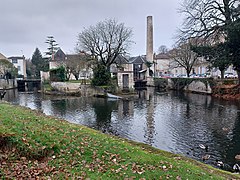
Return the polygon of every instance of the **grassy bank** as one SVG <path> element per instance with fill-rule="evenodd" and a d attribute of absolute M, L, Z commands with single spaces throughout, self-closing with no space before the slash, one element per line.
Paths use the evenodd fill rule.
<path fill-rule="evenodd" d="M 78 125 L 68 123 L 68 122 L 44 115 L 42 113 L 21 107 L 0 103 L 0 110 L 0 177 L 8 179 L 24 179 L 35 178 L 48 179 L 46 178 L 57 179 L 84 179 L 88 178 L 93 179 L 172 179 L 240 179 L 240 176 L 218 170 L 204 164 L 176 155 L 155 149 L 145 145 L 132 142 L 111 136 L 105 135 L 94 130 Z"/>

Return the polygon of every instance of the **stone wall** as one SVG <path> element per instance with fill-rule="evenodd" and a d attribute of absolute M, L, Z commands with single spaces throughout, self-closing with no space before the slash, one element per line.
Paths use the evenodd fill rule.
<path fill-rule="evenodd" d="M 182 90 L 191 92 L 207 94 L 212 94 L 212 89 L 208 81 L 203 82 L 200 80 L 193 80 L 189 81 L 189 83 L 188 84 L 186 80 L 184 83 L 181 83 L 177 82 L 177 85 L 172 79 L 168 79 L 168 83 L 167 88 L 169 89 L 178 90 Z"/>
<path fill-rule="evenodd" d="M 10 79 L 8 80 L 4 79 L 0 79 L 0 89 L 10 89 L 17 88 L 17 83 L 15 79 Z"/>
<path fill-rule="evenodd" d="M 93 87 L 90 85 L 82 85 L 81 83 L 77 83 L 61 82 L 52 82 L 51 85 L 52 88 L 57 91 L 60 92 L 68 94 L 78 94 L 82 96 L 90 96 L 99 95 L 104 95 L 104 90 L 100 88 Z"/>
<path fill-rule="evenodd" d="M 50 75 L 49 72 L 46 72 L 40 71 L 40 75 L 41 79 L 42 82 L 47 81 L 50 79 Z"/>
<path fill-rule="evenodd" d="M 212 89 L 209 84 L 209 83 L 206 84 L 200 81 L 194 81 L 189 84 L 190 85 L 185 86 L 184 90 L 187 91 L 201 93 L 208 94 L 212 94 Z"/>

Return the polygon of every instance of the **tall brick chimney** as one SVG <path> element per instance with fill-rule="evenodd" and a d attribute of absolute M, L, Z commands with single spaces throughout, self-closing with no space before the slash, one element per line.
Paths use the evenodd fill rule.
<path fill-rule="evenodd" d="M 146 49 L 146 59 L 148 62 L 153 63 L 153 27 L 153 23 L 152 16 L 147 16 L 147 32 Z M 152 63 L 152 67 L 151 68 L 147 68 L 146 76 L 147 80 L 147 84 L 148 86 L 152 86 L 154 85 L 153 78 L 153 65 Z"/>
<path fill-rule="evenodd" d="M 152 62 L 153 62 L 153 23 L 152 16 L 147 16 L 147 40 L 146 44 L 147 42 L 146 46 L 147 44 L 146 51 L 146 60 Z"/>

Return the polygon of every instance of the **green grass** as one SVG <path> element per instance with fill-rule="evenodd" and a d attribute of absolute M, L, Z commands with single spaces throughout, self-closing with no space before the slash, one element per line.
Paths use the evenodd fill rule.
<path fill-rule="evenodd" d="M 44 115 L 40 112 L 17 106 L 1 103 L 0 106 L 0 165 L 0 176 L 4 179 L 22 179 L 38 178 L 45 179 L 49 178 L 56 179 L 84 179 L 88 178 L 93 179 L 161 179 L 240 179 L 240 176 L 219 170 L 199 162 L 150 147 L 146 145 L 107 135 L 80 125 L 72 124 L 54 117 Z"/>

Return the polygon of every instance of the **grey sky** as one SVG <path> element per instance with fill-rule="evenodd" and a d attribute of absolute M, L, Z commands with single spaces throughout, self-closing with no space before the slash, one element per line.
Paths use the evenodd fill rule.
<path fill-rule="evenodd" d="M 36 47 L 38 47 L 43 55 L 48 46 L 44 43 L 47 36 L 52 35 L 65 53 L 70 53 L 74 52 L 74 48 L 77 40 L 78 33 L 82 31 L 84 27 L 88 27 L 106 19 L 114 18 L 120 22 L 125 23 L 125 26 L 132 28 L 134 34 L 133 39 L 134 43 L 129 51 L 132 56 L 145 54 L 146 30 L 146 20 L 148 15 L 153 15 L 154 31 L 154 49 L 156 52 L 160 45 L 165 45 L 170 48 L 174 44 L 173 36 L 182 21 L 180 16 L 177 12 L 181 0 L 0 0 L 1 3 L 0 8 L 0 52 L 6 56 L 19 55 L 23 54 L 30 59 Z"/>

